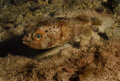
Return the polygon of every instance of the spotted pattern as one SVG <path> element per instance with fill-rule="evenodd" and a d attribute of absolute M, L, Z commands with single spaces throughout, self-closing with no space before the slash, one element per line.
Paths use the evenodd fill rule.
<path fill-rule="evenodd" d="M 30 34 L 29 38 L 27 35 L 23 38 L 26 39 L 30 39 L 25 41 L 28 41 L 28 45 L 26 42 L 26 45 L 32 48 L 39 49 L 46 49 L 54 47 L 65 43 L 66 42 L 68 42 L 72 40 L 77 36 L 79 36 L 82 32 L 83 34 L 84 30 L 89 28 L 89 26 L 90 28 L 92 24 L 86 23 L 82 23 L 84 22 L 77 19 L 71 18 L 63 19 L 65 18 L 62 18 L 60 19 L 61 18 L 56 19 L 53 19 L 47 22 L 49 24 L 44 25 L 46 24 L 41 25 L 43 24 L 37 25 L 37 29 L 33 30 L 34 31 L 30 30 L 29 34 Z M 32 35 L 34 34 L 38 34 L 36 33 L 41 33 L 42 35 L 42 39 L 38 40 L 36 40 L 36 41 L 32 39 Z"/>

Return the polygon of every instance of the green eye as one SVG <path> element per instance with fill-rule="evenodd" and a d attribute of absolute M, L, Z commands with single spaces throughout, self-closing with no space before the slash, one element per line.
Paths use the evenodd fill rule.
<path fill-rule="evenodd" d="M 41 35 L 39 34 L 36 36 L 39 40 L 41 37 Z"/>
<path fill-rule="evenodd" d="M 41 33 L 37 33 L 34 37 L 34 40 L 39 40 L 43 37 Z"/>

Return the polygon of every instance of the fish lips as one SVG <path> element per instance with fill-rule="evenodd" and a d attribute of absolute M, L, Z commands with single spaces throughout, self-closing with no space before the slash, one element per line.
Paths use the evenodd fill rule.
<path fill-rule="evenodd" d="M 22 40 L 24 41 L 22 43 L 28 46 L 28 45 L 30 42 L 30 38 L 26 36 L 24 36 Z"/>

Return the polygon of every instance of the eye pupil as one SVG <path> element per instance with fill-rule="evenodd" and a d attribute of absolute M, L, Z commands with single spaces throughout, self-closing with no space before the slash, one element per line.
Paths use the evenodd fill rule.
<path fill-rule="evenodd" d="M 36 36 L 39 40 L 41 37 L 41 35 L 39 34 Z"/>
<path fill-rule="evenodd" d="M 33 33 L 33 40 L 41 40 L 43 37 L 44 36 L 40 33 Z"/>

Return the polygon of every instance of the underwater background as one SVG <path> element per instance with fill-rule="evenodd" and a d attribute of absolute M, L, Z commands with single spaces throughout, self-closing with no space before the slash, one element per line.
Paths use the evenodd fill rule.
<path fill-rule="evenodd" d="M 96 80 L 103 81 L 120 81 L 120 0 L 0 0 L 0 81 L 98 81 Z M 88 30 L 79 35 L 77 39 L 74 35 L 71 43 L 69 42 L 64 42 L 63 45 L 55 46 L 49 49 L 34 49 L 27 46 L 23 44 L 23 38 L 27 32 L 31 31 L 35 31 L 34 26 L 38 27 L 37 23 L 48 25 L 46 24 L 54 19 L 63 19 L 65 21 L 70 18 L 74 18 L 77 17 L 85 26 L 85 27 L 90 25 L 85 19 L 89 20 L 92 25 L 91 30 Z M 67 34 L 69 29 L 64 29 L 64 33 Z M 73 22 L 74 25 L 78 24 L 77 22 Z M 83 32 L 83 29 L 79 30 Z M 43 23 L 39 23 L 42 21 Z"/>

